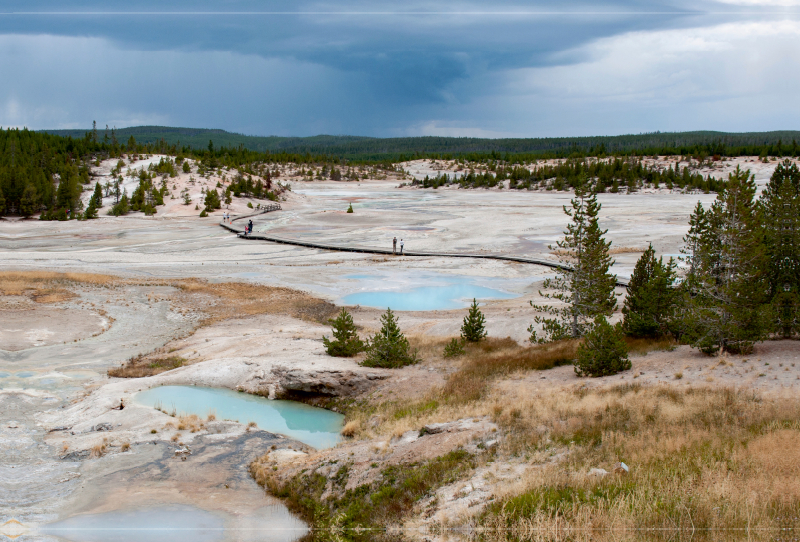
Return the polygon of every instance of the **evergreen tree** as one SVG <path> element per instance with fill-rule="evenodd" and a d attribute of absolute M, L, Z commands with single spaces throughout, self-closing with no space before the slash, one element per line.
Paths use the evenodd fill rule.
<path fill-rule="evenodd" d="M 97 213 L 98 209 L 102 207 L 102 189 L 98 181 L 96 184 L 94 192 L 84 213 L 84 218 L 88 219 L 97 218 Z"/>
<path fill-rule="evenodd" d="M 562 256 L 562 263 L 568 265 L 570 269 L 559 269 L 557 278 L 544 280 L 543 289 L 556 291 L 539 294 L 546 299 L 560 302 L 560 306 L 534 305 L 531 301 L 531 306 L 538 311 L 546 313 L 551 317 L 535 316 L 534 321 L 542 326 L 546 337 L 538 338 L 533 326 L 529 327 L 532 342 L 541 342 L 580 337 L 584 335 L 596 317 L 610 315 L 616 307 L 615 293 L 616 276 L 608 272 L 613 262 L 609 254 L 610 242 L 605 241 L 604 236 L 607 230 L 601 230 L 597 221 L 601 205 L 597 202 L 596 195 L 587 191 L 585 179 L 575 188 L 575 196 L 571 201 L 571 208 L 563 207 L 564 212 L 572 219 L 566 230 L 564 239 L 557 242 L 557 248 Z"/>
<path fill-rule="evenodd" d="M 627 346 L 624 340 L 622 330 L 620 325 L 613 326 L 607 322 L 606 317 L 598 316 L 594 321 L 592 327 L 578 348 L 576 362 L 574 370 L 578 376 L 585 376 L 596 377 L 613 375 L 631 368 L 631 363 L 627 356 Z"/>
<path fill-rule="evenodd" d="M 465 341 L 463 338 L 452 338 L 450 342 L 445 346 L 443 353 L 443 357 L 447 358 L 458 357 L 465 354 L 465 347 L 464 349 Z"/>
<path fill-rule="evenodd" d="M 74 166 L 67 166 L 62 169 L 59 184 L 56 193 L 56 208 L 68 210 L 74 212 L 78 207 L 78 202 L 80 198 L 81 189 L 78 183 L 79 176 L 77 170 Z"/>
<path fill-rule="evenodd" d="M 411 364 L 418 363 L 416 352 L 411 352 L 408 341 L 397 325 L 397 320 L 390 308 L 387 308 L 387 312 L 381 316 L 382 329 L 370 339 L 366 358 L 363 363 L 364 366 L 371 367 L 396 368 Z"/>
<path fill-rule="evenodd" d="M 693 212 L 690 216 L 689 223 L 689 230 L 687 234 L 683 239 L 684 246 L 681 249 L 681 253 L 685 255 L 682 259 L 688 263 L 688 267 L 685 278 L 685 284 L 692 284 L 695 274 L 695 264 L 699 253 L 701 240 L 706 238 L 706 233 L 708 229 L 708 221 L 705 210 L 700 202 L 698 201 Z"/>
<path fill-rule="evenodd" d="M 682 324 L 686 342 L 708 354 L 721 350 L 733 353 L 745 353 L 750 351 L 754 342 L 763 340 L 768 328 L 767 313 L 764 305 L 768 286 L 765 277 L 766 256 L 754 200 L 756 185 L 751 174 L 738 168 L 729 175 L 728 182 L 708 211 L 703 211 L 703 220 L 693 216 L 694 223 L 698 224 L 696 246 L 686 250 L 690 273 L 685 284 L 687 294 Z"/>
<path fill-rule="evenodd" d="M 20 203 L 19 211 L 26 219 L 36 213 L 38 209 L 38 196 L 35 188 L 30 184 L 28 184 L 23 191 Z"/>
<path fill-rule="evenodd" d="M 352 316 L 342 307 L 340 314 L 334 319 L 329 320 L 332 326 L 332 330 L 333 340 L 329 340 L 326 336 L 323 336 L 323 344 L 328 354 L 335 357 L 351 357 L 361 352 L 365 349 L 365 345 L 358 336 Z"/>
<path fill-rule="evenodd" d="M 205 198 L 205 207 L 208 212 L 221 208 L 221 203 L 218 192 L 215 188 L 214 190 L 207 190 Z"/>
<path fill-rule="evenodd" d="M 676 280 L 676 265 L 672 258 L 664 265 L 663 258 L 656 259 L 654 248 L 650 245 L 637 262 L 632 276 L 627 288 L 627 295 L 622 311 L 624 315 L 623 330 L 629 335 L 637 337 L 656 337 L 667 334 L 678 300 L 677 292 L 673 286 Z"/>
<path fill-rule="evenodd" d="M 786 160 L 777 166 L 759 201 L 759 205 L 766 249 L 768 255 L 767 276 L 773 319 L 772 330 L 786 338 L 796 335 L 800 332 L 800 169 L 790 161 Z"/>
<path fill-rule="evenodd" d="M 0 190 L 0 216 L 4 215 L 6 205 L 6 201 L 4 196 L 2 190 Z"/>
<path fill-rule="evenodd" d="M 487 332 L 485 330 L 485 318 L 478 306 L 476 299 L 474 298 L 472 304 L 469 309 L 468 315 L 464 319 L 461 328 L 461 336 L 465 341 L 472 342 L 478 342 L 487 336 Z"/>
<path fill-rule="evenodd" d="M 130 210 L 129 200 L 126 193 L 123 190 L 123 194 L 119 202 L 114 205 L 111 210 L 109 210 L 108 214 L 114 216 L 119 216 L 127 214 Z"/>
<path fill-rule="evenodd" d="M 98 217 L 98 209 L 91 204 L 91 201 L 90 203 L 86 208 L 84 212 L 84 219 L 93 219 Z"/>

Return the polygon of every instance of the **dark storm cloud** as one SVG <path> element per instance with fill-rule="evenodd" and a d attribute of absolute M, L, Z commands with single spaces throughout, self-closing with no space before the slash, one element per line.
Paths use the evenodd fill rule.
<path fill-rule="evenodd" d="M 434 2 L 402 3 L 383 1 L 333 3 L 241 0 L 191 1 L 186 0 L 117 2 L 89 0 L 42 0 L 37 2 L 12 0 L 3 4 L 0 19 L 0 34 L 18 36 L 53 36 L 78 39 L 93 38 L 96 45 L 129 52 L 172 53 L 208 53 L 207 71 L 210 80 L 225 74 L 227 81 L 197 81 L 193 96 L 183 103 L 180 122 L 205 126 L 212 118 L 224 128 L 266 130 L 266 126 L 252 123 L 252 104 L 241 104 L 241 109 L 223 103 L 237 82 L 265 88 L 276 78 L 293 78 L 293 64 L 302 72 L 305 83 L 341 96 L 319 97 L 319 103 L 332 108 L 313 120 L 296 117 L 295 128 L 304 131 L 318 127 L 373 134 L 446 116 L 448 108 L 466 104 L 489 91 L 502 97 L 503 87 L 491 89 L 494 78 L 499 86 L 502 72 L 585 62 L 591 55 L 588 43 L 627 33 L 706 25 L 710 11 L 717 21 L 752 8 L 705 2 L 620 0 L 616 2 Z M 270 74 L 231 73 L 213 53 L 235 54 L 280 63 Z M 264 119 L 282 119 L 278 131 L 295 133 L 286 113 L 310 107 L 299 101 L 309 93 L 300 93 L 295 101 L 285 96 L 279 112 L 261 113 Z M 177 101 L 165 90 L 153 89 L 148 102 L 136 98 L 138 110 L 152 109 L 154 117 L 175 118 L 163 109 L 163 104 Z M 223 120 L 212 114 L 189 114 L 192 105 L 207 106 L 211 95 L 228 114 Z M 152 80 L 173 80 L 175 70 L 166 74 L 163 62 L 155 62 L 140 75 Z M 95 69 L 102 52 L 82 50 L 73 68 Z M 99 76 L 92 84 L 119 88 Z M 111 95 L 97 105 L 111 107 Z M 266 65 L 253 61 L 253 70 Z"/>

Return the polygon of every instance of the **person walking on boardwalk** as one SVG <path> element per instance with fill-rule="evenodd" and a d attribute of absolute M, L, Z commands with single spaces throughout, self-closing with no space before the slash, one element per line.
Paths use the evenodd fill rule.
<path fill-rule="evenodd" d="M 403 239 L 400 239 L 400 255 L 403 255 L 404 243 Z"/>
<path fill-rule="evenodd" d="M 396 254 L 397 243 L 397 239 L 395 236 L 393 239 L 393 254 Z"/>
<path fill-rule="evenodd" d="M 247 227 L 248 234 L 252 233 L 253 225 L 253 224 L 252 220 L 249 220 Z"/>

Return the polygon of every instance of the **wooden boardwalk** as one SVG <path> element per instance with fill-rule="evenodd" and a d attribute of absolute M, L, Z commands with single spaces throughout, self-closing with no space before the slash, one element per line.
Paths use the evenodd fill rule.
<path fill-rule="evenodd" d="M 372 247 L 357 247 L 325 244 L 256 233 L 244 236 L 244 229 L 223 222 L 219 225 L 236 234 L 242 239 L 264 241 L 316 249 L 333 251 L 385 255 L 393 255 L 392 250 Z M 417 257 L 438 257 L 487 259 L 537 265 L 563 270 L 571 271 L 571 266 L 562 263 L 545 259 L 497 254 L 484 254 L 462 253 L 417 251 L 404 251 L 402 256 Z M 280 204 L 273 204 L 264 210 L 248 215 L 233 218 L 231 222 L 248 218 L 280 209 Z M 617 286 L 627 287 L 628 283 L 626 279 L 617 278 Z"/>

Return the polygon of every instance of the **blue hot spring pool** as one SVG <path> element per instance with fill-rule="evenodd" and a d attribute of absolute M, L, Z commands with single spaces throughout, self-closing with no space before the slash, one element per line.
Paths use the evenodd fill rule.
<path fill-rule="evenodd" d="M 418 311 L 454 309 L 468 306 L 474 298 L 479 300 L 496 299 L 508 299 L 516 297 L 519 295 L 478 284 L 479 280 L 467 277 L 449 276 L 421 277 L 415 281 L 404 281 L 396 286 L 392 285 L 392 279 L 388 277 L 375 277 L 368 275 L 351 275 L 347 277 L 363 282 L 365 290 L 347 295 L 343 299 L 344 304 L 364 306 L 401 311 Z M 429 283 L 421 286 L 414 286 L 420 283 Z M 385 289 L 388 285 L 390 289 Z"/>
<path fill-rule="evenodd" d="M 162 386 L 139 392 L 135 397 L 135 403 L 172 412 L 173 410 L 178 414 L 194 414 L 203 418 L 213 412 L 218 419 L 233 420 L 243 423 L 255 422 L 260 429 L 284 435 L 319 449 L 332 447 L 339 442 L 344 416 L 340 414 L 294 401 L 271 400 L 258 396 L 222 388 L 213 388 L 189 386 Z"/>

